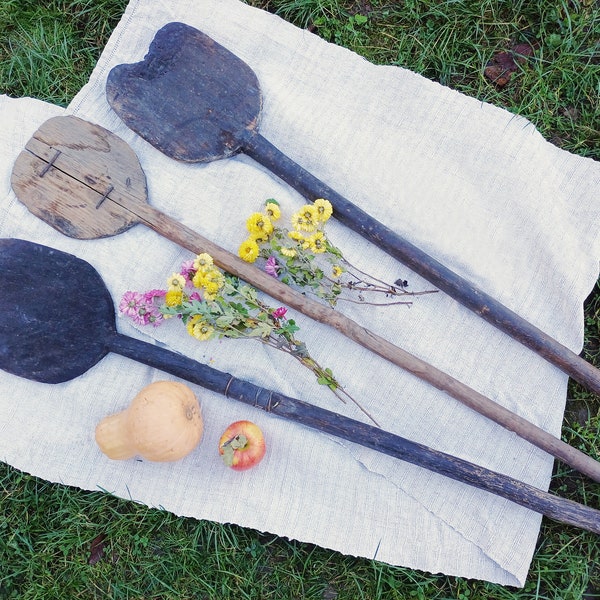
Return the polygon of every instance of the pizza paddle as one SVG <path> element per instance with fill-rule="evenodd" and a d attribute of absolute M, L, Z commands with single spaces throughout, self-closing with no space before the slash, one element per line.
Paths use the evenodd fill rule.
<path fill-rule="evenodd" d="M 262 165 L 308 199 L 327 198 L 334 206 L 334 217 L 497 328 L 538 354 L 596 394 L 600 394 L 600 371 L 568 348 L 378 221 L 293 161 L 259 133 L 262 99 L 260 85 L 256 75 L 246 63 L 204 33 L 186 24 L 173 22 L 158 30 L 143 61 L 115 66 L 109 73 L 106 86 L 108 102 L 128 127 L 169 157 L 184 162 L 207 162 L 244 153 Z"/>
<path fill-rule="evenodd" d="M 472 409 L 506 428 L 596 481 L 600 481 L 600 463 L 421 359 L 411 354 L 358 324 L 341 313 L 320 302 L 311 299 L 229 252 L 148 204 L 145 175 L 135 153 L 125 141 L 102 127 L 73 116 L 51 118 L 43 123 L 17 158 L 13 167 L 11 182 L 15 193 L 31 212 L 65 235 L 79 239 L 91 239 L 116 235 L 140 222 L 166 238 L 196 254 L 207 252 L 222 269 L 237 276 L 286 305 L 321 323 L 331 326 L 350 339 L 448 394 Z"/>
<path fill-rule="evenodd" d="M 17 376 L 39 382 L 56 384 L 72 380 L 92 368 L 111 352 L 153 367 L 228 397 L 311 428 L 364 446 L 497 495 L 557 521 L 600 534 L 600 511 L 551 494 L 509 477 L 435 450 L 372 426 L 258 386 L 161 347 L 121 334 L 117 331 L 113 301 L 99 273 L 88 263 L 70 254 L 42 245 L 18 239 L 0 239 L 0 271 L 2 278 L 0 289 L 0 369 Z"/>

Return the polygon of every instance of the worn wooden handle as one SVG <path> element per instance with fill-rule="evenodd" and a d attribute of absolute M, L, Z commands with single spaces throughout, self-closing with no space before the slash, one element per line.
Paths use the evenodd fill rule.
<path fill-rule="evenodd" d="M 130 207 L 138 216 L 140 220 L 166 238 L 195 253 L 207 252 L 212 256 L 216 264 L 227 272 L 237 276 L 290 307 L 317 321 L 333 327 L 350 339 L 448 394 L 472 409 L 497 423 L 596 481 L 600 481 L 600 463 L 578 450 L 438 369 L 379 336 L 342 314 L 319 302 L 310 299 L 224 249 L 148 204 L 140 205 L 136 203 Z"/>
<path fill-rule="evenodd" d="M 293 161 L 253 129 L 245 134 L 243 151 L 283 180 L 307 199 L 327 198 L 334 208 L 334 217 L 346 226 L 353 230 L 402 263 L 457 301 L 497 328 L 532 350 L 593 392 L 600 395 L 600 371 L 568 348 L 466 280 L 359 208 Z"/>
<path fill-rule="evenodd" d="M 177 353 L 117 333 L 110 347 L 111 351 L 151 366 L 236 400 L 314 429 L 375 450 L 504 498 L 557 521 L 600 534 L 600 511 L 548 493 L 523 482 L 414 442 L 378 428 L 239 379 Z"/>

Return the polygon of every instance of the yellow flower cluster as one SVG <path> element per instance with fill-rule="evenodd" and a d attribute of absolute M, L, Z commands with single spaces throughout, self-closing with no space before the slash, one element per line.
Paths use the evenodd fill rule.
<path fill-rule="evenodd" d="M 244 260 L 251 263 L 255 261 L 259 254 L 260 249 L 259 244 L 267 242 L 274 229 L 273 222 L 279 219 L 281 215 L 280 206 L 273 200 L 267 200 L 264 212 L 256 212 L 250 215 L 246 222 L 246 227 L 249 233 L 249 237 L 241 244 L 238 251 L 238 255 Z"/>
<path fill-rule="evenodd" d="M 195 258 L 193 265 L 196 270 L 192 280 L 193 285 L 197 288 L 203 290 L 203 298 L 210 301 L 215 299 L 222 287 L 225 281 L 224 275 L 219 269 L 214 266 L 212 257 L 206 253 L 202 253 Z"/>
<path fill-rule="evenodd" d="M 212 257 L 207 252 L 198 255 L 193 262 L 194 274 L 192 280 L 193 285 L 202 291 L 203 299 L 209 301 L 214 300 L 225 283 L 225 278 L 222 272 L 214 265 Z M 165 304 L 169 307 L 178 307 L 190 298 L 185 294 L 186 278 L 182 273 L 172 273 L 167 280 L 167 288 L 165 296 Z M 202 315 L 193 315 L 187 320 L 186 325 L 187 332 L 196 339 L 207 340 L 214 334 L 214 328 L 203 320 Z"/>
<path fill-rule="evenodd" d="M 297 212 L 292 215 L 291 220 L 293 230 L 288 232 L 288 237 L 299 244 L 305 250 L 310 250 L 315 253 L 322 253 L 326 251 L 327 247 L 323 226 L 331 216 L 333 211 L 331 203 L 325 199 L 317 199 L 311 204 L 306 204 Z M 266 211 L 253 213 L 247 220 L 246 225 L 250 235 L 239 247 L 238 254 L 245 261 L 252 263 L 258 258 L 260 251 L 260 245 L 268 241 L 274 230 L 273 222 L 280 218 L 281 212 L 278 204 L 272 200 L 266 202 Z M 293 247 L 282 246 L 278 249 L 284 256 L 291 257 L 296 256 L 297 250 Z"/>
<path fill-rule="evenodd" d="M 178 273 L 173 273 L 167 280 L 167 289 L 165 297 L 165 302 L 167 306 L 171 307 L 180 305 L 183 300 L 183 292 L 186 282 L 184 276 Z"/>
<path fill-rule="evenodd" d="M 322 229 L 331 216 L 333 211 L 331 203 L 327 200 L 323 199 L 317 199 L 314 203 L 305 205 L 297 212 L 292 217 L 291 221 L 294 229 L 288 233 L 288 237 L 297 242 L 306 250 L 310 249 L 313 253 L 321 253 L 325 252 L 327 248 L 325 235 Z"/>

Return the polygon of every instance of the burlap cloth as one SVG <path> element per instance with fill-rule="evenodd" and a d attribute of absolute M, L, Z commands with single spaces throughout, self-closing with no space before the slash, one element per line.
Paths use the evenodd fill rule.
<path fill-rule="evenodd" d="M 598 277 L 600 166 L 592 160 L 576 157 L 547 143 L 527 120 L 465 96 L 401 68 L 374 66 L 356 55 L 236 0 L 132 0 L 87 83 L 66 111 L 105 126 L 132 144 L 147 174 L 150 203 L 235 252 L 244 235 L 244 218 L 274 196 L 290 214 L 304 199 L 244 155 L 203 165 L 183 165 L 165 157 L 125 127 L 105 100 L 105 79 L 112 65 L 141 60 L 159 26 L 181 20 L 202 30 L 250 64 L 259 78 L 264 97 L 261 133 L 330 186 L 577 352 L 582 347 L 582 303 Z M 396 565 L 520 586 L 525 582 L 542 517 L 502 499 L 360 447 L 303 428 L 195 387 L 203 407 L 207 430 L 201 446 L 187 458 L 174 464 L 108 460 L 94 444 L 94 425 L 106 415 L 124 408 L 143 385 L 170 376 L 112 354 L 84 375 L 65 384 L 46 385 L 0 373 L 0 459 L 44 479 L 90 490 L 102 490 L 180 515 L 238 524 Z M 344 305 L 343 310 L 355 320 L 559 436 L 566 394 L 566 376 L 441 293 L 417 298 L 410 309 Z M 331 368 L 346 387 L 390 431 L 548 489 L 553 461 L 549 456 L 331 330 L 293 314 L 314 357 Z M 14 159 L 40 123 L 63 110 L 35 100 L 0 98 L 2 126 L 0 235 L 37 241 L 75 254 L 97 267 L 117 303 L 124 291 L 157 288 L 190 254 L 140 225 L 117 237 L 91 241 L 67 239 L 30 214 L 9 188 Z M 342 404 L 290 358 L 252 341 L 194 341 L 175 322 L 158 329 L 138 328 L 119 318 L 120 332 L 158 342 L 237 376 L 360 419 L 362 415 L 351 406 Z M 268 441 L 268 455 L 258 468 L 241 474 L 225 469 L 215 449 L 224 427 L 241 417 L 261 425 Z M 407 278 L 412 289 L 425 289 L 428 284 L 361 238 L 332 221 L 328 234 L 352 261 L 388 281 Z"/>

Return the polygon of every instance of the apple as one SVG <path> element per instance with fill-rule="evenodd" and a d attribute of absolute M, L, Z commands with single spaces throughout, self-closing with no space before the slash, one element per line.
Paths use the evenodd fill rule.
<path fill-rule="evenodd" d="M 219 453 L 222 457 L 226 465 L 237 471 L 241 471 L 249 469 L 258 464 L 263 458 L 265 454 L 266 448 L 264 437 L 260 428 L 252 422 L 245 420 L 240 420 L 229 425 L 219 440 Z"/>

